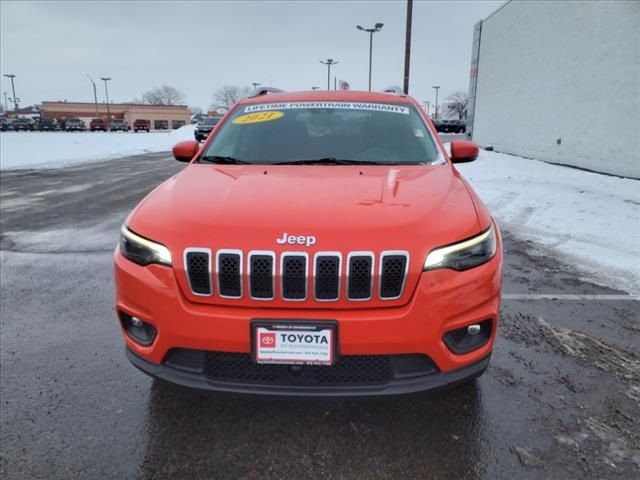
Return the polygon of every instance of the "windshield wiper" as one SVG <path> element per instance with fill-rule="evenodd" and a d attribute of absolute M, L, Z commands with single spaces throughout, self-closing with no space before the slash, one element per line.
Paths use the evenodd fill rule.
<path fill-rule="evenodd" d="M 360 160 L 356 160 L 340 159 L 333 157 L 323 157 L 325 158 L 312 159 L 308 159 L 294 160 L 279 162 L 274 162 L 273 165 L 311 165 L 315 164 L 338 165 L 379 165 L 379 162 Z"/>
<path fill-rule="evenodd" d="M 246 161 L 237 159 L 233 157 L 227 156 L 208 155 L 199 157 L 198 162 L 203 162 L 219 164 L 252 164 Z"/>

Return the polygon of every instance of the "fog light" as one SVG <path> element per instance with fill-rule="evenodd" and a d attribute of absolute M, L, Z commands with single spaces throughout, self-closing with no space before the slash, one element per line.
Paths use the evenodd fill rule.
<path fill-rule="evenodd" d="M 133 317 L 132 316 L 131 321 L 132 326 L 137 327 L 142 327 L 144 322 L 143 322 L 139 319 L 137 317 Z M 469 328 L 471 328 L 470 326 Z"/>
<path fill-rule="evenodd" d="M 119 312 L 119 315 L 122 326 L 125 331 L 130 338 L 141 345 L 146 346 L 151 345 L 155 338 L 157 331 L 153 325 L 142 320 L 136 317 L 131 316 L 123 312 Z"/>
<path fill-rule="evenodd" d="M 447 347 L 455 354 L 463 354 L 468 353 L 481 347 L 489 341 L 491 334 L 491 320 L 484 320 L 484 321 L 453 330 L 444 335 L 443 340 Z"/>
<path fill-rule="evenodd" d="M 481 330 L 481 326 L 478 324 L 472 324 L 474 325 L 470 325 L 467 327 L 467 331 L 469 335 L 474 336 L 479 334 Z M 135 318 L 134 316 L 134 320 L 137 320 Z"/>

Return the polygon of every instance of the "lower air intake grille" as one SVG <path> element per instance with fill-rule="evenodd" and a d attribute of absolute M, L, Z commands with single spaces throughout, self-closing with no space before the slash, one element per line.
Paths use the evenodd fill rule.
<path fill-rule="evenodd" d="M 282 259 L 282 295 L 284 299 L 291 300 L 302 300 L 306 299 L 307 289 L 307 260 L 306 256 L 298 255 L 284 255 Z"/>
<path fill-rule="evenodd" d="M 384 256 L 382 259 L 380 282 L 380 297 L 388 299 L 398 298 L 401 295 L 404 283 L 407 263 L 407 257 L 404 255 L 397 255 L 392 254 Z"/>
<path fill-rule="evenodd" d="M 255 254 L 250 256 L 249 264 L 250 272 L 250 293 L 253 298 L 266 299 L 272 299 L 274 296 L 273 282 L 274 278 L 273 275 L 274 259 L 272 255 Z"/>
<path fill-rule="evenodd" d="M 343 356 L 332 366 L 317 366 L 309 365 L 292 368 L 288 365 L 256 364 L 249 354 L 211 351 L 206 353 L 205 373 L 210 380 L 232 383 L 255 384 L 286 386 L 296 385 L 301 386 L 322 387 L 334 385 L 349 386 L 361 386 L 385 384 L 395 378 L 403 378 L 438 373 L 438 368 L 429 357 L 419 354 L 393 355 L 365 355 Z"/>
<path fill-rule="evenodd" d="M 315 297 L 319 300 L 337 300 L 339 297 L 340 277 L 340 257 L 332 255 L 318 255 L 315 259 Z"/>
<path fill-rule="evenodd" d="M 241 269 L 241 256 L 236 253 L 218 253 L 218 289 L 221 296 L 236 298 L 241 297 L 242 293 L 241 282 L 241 277 L 240 273 Z"/>
<path fill-rule="evenodd" d="M 185 261 L 190 287 L 193 293 L 200 295 L 212 295 L 210 264 L 210 253 L 203 251 L 190 251 L 186 253 Z"/>
<path fill-rule="evenodd" d="M 420 354 L 378 355 L 363 355 L 343 356 L 332 366 L 316 366 L 310 365 L 291 367 L 287 365 L 256 364 L 249 353 L 239 353 L 185 349 L 176 348 L 169 351 L 164 360 L 166 366 L 184 371 L 203 374 L 211 381 L 228 383 L 262 385 L 319 387 L 336 386 L 365 386 L 386 384 L 393 380 L 434 374 L 439 372 L 438 368 L 428 356 Z"/>
<path fill-rule="evenodd" d="M 372 269 L 373 257 L 366 255 L 354 255 L 349 258 L 348 273 L 348 298 L 354 300 L 365 300 L 371 298 Z"/>

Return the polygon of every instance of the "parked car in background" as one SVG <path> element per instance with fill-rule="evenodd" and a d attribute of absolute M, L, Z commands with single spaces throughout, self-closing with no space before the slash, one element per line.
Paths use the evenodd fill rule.
<path fill-rule="evenodd" d="M 150 123 L 148 120 L 144 119 L 136 119 L 133 126 L 134 132 L 139 132 L 137 131 L 143 130 L 147 132 L 147 134 L 150 130 Z"/>
<path fill-rule="evenodd" d="M 24 118 L 19 118 L 12 123 L 12 129 L 15 131 L 32 131 L 33 129 L 33 124 L 28 119 Z"/>
<path fill-rule="evenodd" d="M 434 126 L 438 132 L 447 133 L 462 133 L 466 132 L 466 121 L 457 119 L 437 119 L 433 121 Z"/>
<path fill-rule="evenodd" d="M 41 117 L 38 123 L 37 127 L 39 131 L 54 131 L 59 129 L 59 127 L 56 120 L 52 118 Z"/>
<path fill-rule="evenodd" d="M 69 132 L 70 131 L 85 131 L 86 127 L 84 122 L 81 119 L 77 118 L 67 118 L 64 123 L 64 127 L 65 131 Z"/>
<path fill-rule="evenodd" d="M 0 124 L 0 131 L 7 131 L 12 129 L 12 123 L 11 119 L 7 118 L 2 118 Z"/>
<path fill-rule="evenodd" d="M 220 116 L 210 116 L 212 117 L 207 117 L 197 124 L 194 131 L 194 136 L 197 141 L 202 141 L 206 139 L 222 117 Z"/>
<path fill-rule="evenodd" d="M 128 131 L 129 127 L 127 123 L 122 119 L 113 119 L 111 122 L 110 129 L 112 132 L 117 131 Z"/>
<path fill-rule="evenodd" d="M 105 121 L 101 118 L 93 118 L 90 122 L 90 131 L 102 131 L 106 132 L 107 130 L 107 126 Z"/>

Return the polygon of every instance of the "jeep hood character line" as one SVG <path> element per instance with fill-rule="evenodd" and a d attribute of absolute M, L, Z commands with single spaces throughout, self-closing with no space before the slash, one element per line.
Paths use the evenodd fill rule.
<path fill-rule="evenodd" d="M 502 258 L 500 233 L 489 212 L 451 163 L 471 161 L 479 154 L 476 146 L 466 141 L 452 142 L 450 159 L 434 129 L 413 98 L 393 93 L 349 92 L 273 93 L 273 89 L 264 89 L 235 105 L 201 148 L 197 142 L 183 142 L 174 148 L 175 159 L 192 162 L 181 172 L 163 183 L 147 196 L 126 219 L 115 255 L 116 307 L 131 362 L 146 373 L 182 385 L 222 391 L 285 395 L 384 395 L 438 389 L 478 377 L 487 367 L 497 328 L 500 299 Z"/>

